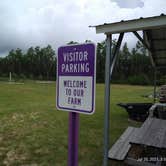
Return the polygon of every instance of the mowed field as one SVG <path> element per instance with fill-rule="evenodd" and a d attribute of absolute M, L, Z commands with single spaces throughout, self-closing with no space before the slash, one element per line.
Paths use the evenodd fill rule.
<path fill-rule="evenodd" d="M 38 84 L 34 82 L 25 82 L 25 84 L 8 84 L 4 82 L 0 82 L 0 166 L 67 166 L 68 134 L 68 112 L 57 111 L 55 107 L 55 93 L 56 95 L 55 83 L 47 84 Z M 96 91 L 96 112 L 92 115 L 80 115 L 79 148 L 79 166 L 101 166 L 103 158 L 103 135 L 104 113 L 104 84 L 97 84 Z M 141 96 L 153 92 L 153 88 L 148 86 L 111 85 L 112 94 L 111 98 L 110 133 L 110 147 L 128 126 L 139 126 L 141 123 L 128 121 L 128 114 L 121 108 L 115 105 L 120 102 L 152 102 L 152 100 Z"/>

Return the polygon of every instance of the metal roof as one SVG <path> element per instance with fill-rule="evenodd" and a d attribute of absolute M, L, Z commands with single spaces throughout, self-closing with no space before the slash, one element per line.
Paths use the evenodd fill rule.
<path fill-rule="evenodd" d="M 142 17 L 138 19 L 129 20 L 125 21 L 123 20 L 119 22 L 111 23 L 105 23 L 101 25 L 98 25 L 92 27 L 96 27 L 96 33 L 117 34 L 115 33 L 128 32 L 137 31 L 141 30 L 154 29 L 161 27 L 166 27 L 166 15 L 162 14 L 159 16 L 144 18 L 142 18 Z"/>
<path fill-rule="evenodd" d="M 123 21 L 114 23 L 107 23 L 100 25 L 94 26 L 96 29 L 96 33 L 115 34 L 124 32 L 128 32 L 143 31 L 144 40 L 148 46 L 149 49 L 148 49 L 151 56 L 152 61 L 155 66 L 160 69 L 161 68 L 166 68 L 166 15 L 162 14 L 159 16 L 145 18 L 141 18 L 132 20 Z"/>

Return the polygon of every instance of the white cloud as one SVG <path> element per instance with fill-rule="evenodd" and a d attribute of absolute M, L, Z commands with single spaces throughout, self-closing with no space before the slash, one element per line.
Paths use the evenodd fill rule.
<path fill-rule="evenodd" d="M 166 1 L 160 0 L 135 0 L 135 4 L 133 3 L 132 5 L 128 3 L 129 8 L 122 8 L 114 1 L 118 2 L 120 0 L 69 0 L 71 1 L 62 0 L 1 0 L 0 5 L 0 20 L 1 24 L 0 35 L 0 52 L 4 52 L 17 47 L 24 49 L 26 49 L 31 46 L 51 44 L 54 48 L 56 48 L 61 45 L 63 45 L 72 40 L 74 41 L 83 42 L 87 39 L 94 41 L 100 41 L 105 39 L 104 34 L 96 35 L 95 30 L 88 27 L 89 25 L 93 25 L 102 24 L 106 22 L 116 22 L 122 20 L 158 15 L 162 13 L 166 13 Z M 131 36 L 126 40 L 132 41 Z M 144 6 L 140 6 L 140 2 L 144 3 Z M 130 2 L 128 0 L 124 2 Z M 133 8 L 133 4 L 135 5 Z"/>

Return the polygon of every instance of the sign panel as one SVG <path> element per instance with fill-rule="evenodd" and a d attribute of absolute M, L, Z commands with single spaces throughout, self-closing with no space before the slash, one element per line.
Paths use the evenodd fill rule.
<path fill-rule="evenodd" d="M 71 45 L 63 46 L 58 49 L 57 64 L 57 84 L 56 103 L 57 109 L 62 110 L 80 113 L 91 114 L 94 112 L 95 108 L 95 93 L 96 71 L 96 58 L 95 45 L 91 43 L 86 43 L 88 44 L 75 45 Z"/>

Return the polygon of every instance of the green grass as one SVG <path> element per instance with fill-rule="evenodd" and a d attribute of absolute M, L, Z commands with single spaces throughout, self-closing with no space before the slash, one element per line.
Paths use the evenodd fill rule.
<path fill-rule="evenodd" d="M 26 83 L 21 85 L 13 84 L 8 84 L 0 81 L 0 166 L 17 166 L 21 165 L 28 166 L 67 166 L 68 130 L 68 112 L 57 111 L 55 107 L 55 84 L 37 84 L 33 82 L 24 82 Z M 96 112 L 92 115 L 80 115 L 79 149 L 79 166 L 101 166 L 103 158 L 103 141 L 104 107 L 104 84 L 98 84 L 96 88 Z M 128 115 L 124 110 L 116 105 L 118 102 L 151 102 L 152 99 L 143 98 L 142 95 L 152 92 L 152 87 L 120 85 L 113 85 L 111 88 L 112 97 L 111 95 L 110 134 L 110 147 L 128 126 L 139 126 L 139 123 L 128 121 Z"/>

